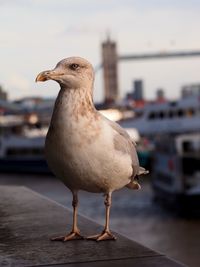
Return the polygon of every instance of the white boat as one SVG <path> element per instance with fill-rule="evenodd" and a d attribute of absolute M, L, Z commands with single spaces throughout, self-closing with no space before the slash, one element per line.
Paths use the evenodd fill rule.
<path fill-rule="evenodd" d="M 178 133 L 196 132 L 200 131 L 200 94 L 189 96 L 176 101 L 171 101 L 163 103 L 158 104 L 158 103 L 146 105 L 144 109 L 136 111 L 136 115 L 134 118 L 120 121 L 121 126 L 127 128 L 135 128 L 139 131 L 140 135 L 147 136 L 151 136 L 156 134 L 173 133 L 180 134 Z"/>
<path fill-rule="evenodd" d="M 164 203 L 173 208 L 183 213 L 190 214 L 192 213 L 200 215 L 200 133 L 189 133 L 191 134 L 173 135 L 160 135 L 155 142 L 155 150 L 153 154 L 152 181 L 152 187 L 153 185 L 155 199 L 162 203 Z"/>

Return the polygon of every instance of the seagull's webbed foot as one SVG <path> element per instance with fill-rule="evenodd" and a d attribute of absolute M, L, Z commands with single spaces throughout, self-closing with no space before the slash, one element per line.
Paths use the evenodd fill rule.
<path fill-rule="evenodd" d="M 51 238 L 51 241 L 64 241 L 62 242 L 73 240 L 77 240 L 84 239 L 84 238 L 80 233 L 79 231 L 73 231 L 71 232 L 65 236 L 61 236 L 53 238 Z"/>
<path fill-rule="evenodd" d="M 104 230 L 101 234 L 90 236 L 85 239 L 90 240 L 94 240 L 98 241 L 109 240 L 116 240 L 117 238 L 108 230 Z"/>

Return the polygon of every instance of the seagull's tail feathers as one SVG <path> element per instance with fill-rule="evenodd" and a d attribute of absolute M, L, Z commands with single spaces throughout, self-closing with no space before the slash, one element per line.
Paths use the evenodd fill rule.
<path fill-rule="evenodd" d="M 139 168 L 138 175 L 144 175 L 149 173 L 149 171 L 144 168 L 140 166 Z"/>
<path fill-rule="evenodd" d="M 137 190 L 141 189 L 141 186 L 140 185 L 137 181 L 133 180 L 135 181 L 131 181 L 128 185 L 127 183 L 126 187 L 132 190 Z"/>
<path fill-rule="evenodd" d="M 141 189 L 141 187 L 137 180 L 139 175 L 144 175 L 149 173 L 149 171 L 142 167 L 139 167 L 138 173 L 134 179 L 132 180 L 131 181 L 127 186 L 126 184 L 126 187 L 133 190 L 137 190 Z"/>

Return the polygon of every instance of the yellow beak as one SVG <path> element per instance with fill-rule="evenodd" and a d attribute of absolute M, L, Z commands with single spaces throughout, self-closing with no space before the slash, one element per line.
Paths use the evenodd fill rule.
<path fill-rule="evenodd" d="M 38 82 L 38 81 L 43 82 L 51 79 L 54 80 L 60 76 L 64 75 L 64 73 L 63 72 L 59 72 L 59 71 L 55 69 L 56 70 L 52 70 L 44 71 L 38 74 L 35 81 Z"/>

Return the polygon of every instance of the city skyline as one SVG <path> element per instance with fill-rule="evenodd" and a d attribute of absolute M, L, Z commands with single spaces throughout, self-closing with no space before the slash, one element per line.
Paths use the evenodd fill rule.
<path fill-rule="evenodd" d="M 11 99 L 31 95 L 40 95 L 46 97 L 56 96 L 59 88 L 55 83 L 49 82 L 44 86 L 34 84 L 35 76 L 42 70 L 53 68 L 60 59 L 74 55 L 85 57 L 96 67 L 101 61 L 101 43 L 109 32 L 113 40 L 117 42 L 119 54 L 159 51 L 183 50 L 200 48 L 200 39 L 198 32 L 200 3 L 196 1 L 159 1 L 155 0 L 148 3 L 144 1 L 104 1 L 99 2 L 90 0 L 78 1 L 62 1 L 48 0 L 38 1 L 28 0 L 4 1 L 0 0 L 1 28 L 0 44 L 1 48 L 0 83 L 8 92 Z M 131 88 L 133 79 L 142 79 L 144 83 L 144 93 L 147 98 L 154 97 L 156 90 L 161 87 L 165 89 L 167 97 L 173 98 L 178 96 L 182 85 L 194 83 L 199 83 L 200 58 L 186 59 L 177 59 L 136 62 L 124 62 L 119 64 L 119 85 L 121 97 L 125 95 Z M 96 78 L 94 95 L 96 102 L 102 101 L 103 91 L 102 73 L 98 72 Z"/>

